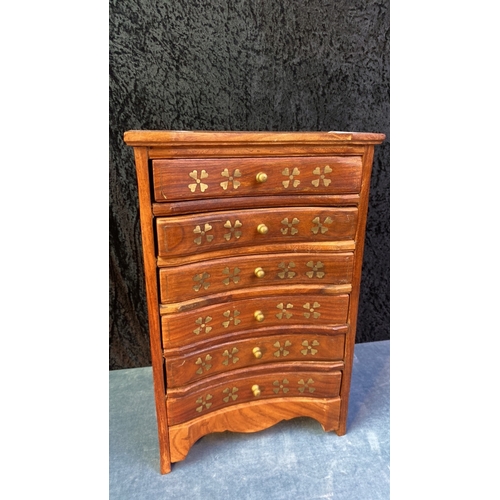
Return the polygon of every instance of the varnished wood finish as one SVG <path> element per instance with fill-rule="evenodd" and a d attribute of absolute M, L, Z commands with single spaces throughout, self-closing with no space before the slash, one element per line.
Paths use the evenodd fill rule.
<path fill-rule="evenodd" d="M 232 132 L 126 131 L 125 142 L 134 147 L 138 182 L 151 346 L 160 449 L 160 472 L 170 472 L 171 462 L 182 460 L 198 437 L 219 431 L 254 432 L 289 418 L 309 416 L 318 420 L 326 430 L 345 434 L 356 328 L 369 188 L 374 146 L 384 141 L 384 135 L 349 132 Z"/>

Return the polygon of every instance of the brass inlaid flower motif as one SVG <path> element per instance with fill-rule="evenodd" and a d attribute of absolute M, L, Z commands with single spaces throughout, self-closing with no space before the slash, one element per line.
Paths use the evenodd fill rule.
<path fill-rule="evenodd" d="M 221 187 L 225 190 L 227 190 L 230 184 L 232 184 L 233 188 L 236 189 L 242 184 L 236 179 L 238 178 L 242 175 L 239 169 L 235 169 L 232 174 L 231 174 L 227 168 L 222 171 L 221 176 L 226 177 L 229 179 L 224 181 L 220 182 Z"/>
<path fill-rule="evenodd" d="M 193 231 L 194 234 L 198 234 L 200 236 L 197 236 L 194 240 L 194 241 L 197 245 L 201 245 L 203 238 L 205 238 L 207 242 L 211 242 L 213 240 L 214 236 L 210 234 L 206 234 L 212 230 L 212 226 L 210 224 L 206 223 L 205 223 L 203 228 L 199 225 L 197 225 Z"/>
<path fill-rule="evenodd" d="M 319 270 L 324 268 L 324 264 L 320 261 L 319 261 L 315 263 L 313 261 L 309 261 L 306 265 L 312 269 L 311 271 L 306 272 L 306 275 L 310 278 L 316 277 L 321 279 L 325 276 L 325 272 Z"/>
<path fill-rule="evenodd" d="M 332 218 L 328 216 L 324 219 L 323 223 L 320 222 L 320 218 L 321 217 L 317 216 L 312 221 L 314 225 L 311 229 L 312 233 L 317 235 L 319 231 L 322 234 L 326 233 L 329 229 L 323 224 L 330 224 L 334 221 L 333 220 Z"/>
<path fill-rule="evenodd" d="M 307 312 L 304 312 L 304 316 L 309 319 L 312 314 L 312 318 L 316 319 L 320 317 L 320 313 L 315 310 L 321 306 L 318 302 L 315 302 L 311 304 L 307 303 L 303 305 L 303 308 L 307 310 Z"/>
<path fill-rule="evenodd" d="M 234 347 L 230 352 L 226 349 L 223 353 L 223 355 L 226 359 L 223 360 L 222 364 L 226 366 L 228 366 L 229 362 L 231 359 L 233 364 L 239 361 L 239 358 L 234 355 L 238 353 L 239 352 L 237 348 Z"/>
<path fill-rule="evenodd" d="M 285 349 L 293 344 L 289 341 L 287 339 L 282 347 L 281 344 L 278 340 L 277 342 L 272 345 L 278 349 L 278 350 L 274 352 L 274 356 L 276 357 L 280 357 L 281 356 L 286 357 L 289 353 L 289 351 Z"/>
<path fill-rule="evenodd" d="M 280 222 L 287 227 L 281 229 L 281 231 L 283 235 L 287 235 L 289 230 L 290 230 L 290 235 L 294 235 L 298 233 L 298 229 L 294 227 L 293 226 L 297 225 L 300 221 L 295 216 L 291 222 L 288 221 L 288 218 L 285 218 Z"/>
<path fill-rule="evenodd" d="M 196 190 L 198 186 L 199 188 L 202 193 L 206 191 L 208 187 L 208 185 L 202 182 L 202 179 L 206 179 L 208 177 L 208 173 L 204 170 L 201 170 L 199 178 L 198 176 L 198 172 L 197 170 L 193 170 L 193 171 L 189 173 L 189 175 L 195 182 L 191 184 L 188 185 L 188 187 L 191 191 L 193 194 Z"/>
<path fill-rule="evenodd" d="M 275 315 L 280 320 L 284 318 L 289 320 L 292 316 L 292 312 L 291 312 L 287 310 L 293 308 L 293 304 L 289 303 L 285 306 L 284 303 L 277 304 L 277 308 L 281 311 Z"/>
<path fill-rule="evenodd" d="M 227 267 L 223 270 L 223 274 L 227 275 L 227 276 L 223 281 L 224 285 L 229 285 L 232 279 L 233 283 L 238 283 L 241 277 L 237 275 L 240 273 L 240 269 L 236 266 L 232 272 L 229 267 Z"/>
<path fill-rule="evenodd" d="M 212 399 L 212 395 L 207 393 L 206 397 L 199 397 L 196 401 L 197 404 L 200 404 L 200 406 L 196 408 L 196 411 L 200 413 L 201 412 L 205 409 L 209 409 L 212 405 L 212 403 L 207 401 L 209 401 Z"/>
<path fill-rule="evenodd" d="M 239 239 L 243 233 L 238 229 L 242 227 L 242 223 L 238 220 L 235 221 L 233 226 L 230 220 L 227 220 L 224 225 L 224 228 L 229 229 L 229 232 L 228 232 L 224 234 L 224 237 L 228 242 L 232 237 L 234 234 L 235 239 Z"/>
<path fill-rule="evenodd" d="M 285 378 L 280 384 L 280 381 L 278 380 L 273 381 L 273 386 L 275 386 L 272 391 L 276 394 L 278 394 L 281 390 L 285 395 L 288 391 L 289 393 L 289 388 L 284 386 L 289 383 L 289 381 Z"/>
<path fill-rule="evenodd" d="M 203 361 L 201 357 L 200 357 L 196 360 L 195 364 L 200 366 L 196 372 L 196 374 L 201 375 L 203 372 L 203 368 L 206 371 L 211 370 L 209 369 L 213 366 L 209 363 L 212 359 L 212 358 L 208 353 Z"/>
<path fill-rule="evenodd" d="M 331 173 L 333 171 L 329 165 L 326 165 L 323 170 L 323 173 L 321 167 L 318 167 L 313 170 L 313 174 L 319 176 L 319 178 L 312 181 L 313 186 L 318 187 L 323 181 L 324 186 L 328 187 L 331 183 L 331 179 L 326 178 L 326 175 Z"/>
<path fill-rule="evenodd" d="M 198 335 L 203 332 L 208 334 L 212 329 L 212 327 L 208 326 L 208 324 L 212 319 L 212 317 L 208 316 L 204 319 L 201 317 L 197 318 L 195 322 L 199 326 L 192 332 Z"/>
<path fill-rule="evenodd" d="M 227 396 L 223 398 L 224 403 L 228 403 L 231 398 L 233 400 L 231 401 L 235 401 L 238 397 L 238 394 L 235 393 L 238 392 L 238 388 L 237 387 L 233 387 L 231 390 L 229 387 L 221 391 L 225 394 L 227 394 Z"/>
<path fill-rule="evenodd" d="M 298 388 L 298 389 L 300 393 L 304 393 L 305 390 L 308 390 L 309 393 L 313 393 L 315 390 L 315 388 L 314 387 L 310 387 L 314 382 L 312 378 L 309 378 L 306 383 L 302 378 L 298 383 L 298 384 L 302 386 Z"/>
<path fill-rule="evenodd" d="M 304 356 L 309 354 L 314 355 L 318 352 L 318 350 L 314 348 L 320 345 L 318 341 L 317 340 L 313 340 L 310 345 L 308 341 L 303 341 L 301 345 L 306 348 L 300 351 Z"/>
<path fill-rule="evenodd" d="M 235 326 L 242 322 L 236 317 L 240 315 L 240 313 L 238 310 L 234 310 L 233 314 L 232 315 L 230 310 L 228 310 L 223 313 L 223 316 L 227 318 L 227 321 L 225 321 L 221 324 L 226 328 L 228 328 L 232 321 Z"/>
<path fill-rule="evenodd" d="M 297 187 L 300 183 L 300 180 L 294 178 L 300 174 L 300 172 L 298 168 L 293 168 L 293 170 L 291 170 L 287 167 L 282 171 L 282 175 L 283 175 L 289 178 L 288 179 L 281 182 L 285 188 L 288 188 L 291 184 L 293 187 Z"/>
<path fill-rule="evenodd" d="M 206 272 L 203 272 L 203 273 L 195 275 L 193 278 L 196 284 L 192 287 L 195 291 L 199 291 L 202 287 L 205 290 L 209 288 L 210 284 L 207 280 L 210 278 L 210 274 Z"/>
<path fill-rule="evenodd" d="M 290 279 L 294 277 L 296 275 L 295 271 L 290 270 L 296 267 L 295 263 L 291 262 L 287 264 L 285 262 L 281 262 L 278 266 L 282 271 L 278 273 L 278 277 L 282 279 L 286 278 L 285 277 Z"/>

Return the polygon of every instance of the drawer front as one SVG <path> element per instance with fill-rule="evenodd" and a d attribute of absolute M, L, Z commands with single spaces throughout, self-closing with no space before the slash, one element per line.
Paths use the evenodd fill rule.
<path fill-rule="evenodd" d="M 228 197 L 303 194 L 342 194 L 359 193 L 361 185 L 362 156 L 331 156 L 327 157 L 252 158 L 190 159 L 171 159 L 153 160 L 154 198 L 158 202 Z"/>
<path fill-rule="evenodd" d="M 304 284 L 315 285 L 335 285 L 351 283 L 353 268 L 353 252 L 331 254 L 320 253 L 255 255 L 243 257 L 234 257 L 203 262 L 203 265 L 197 264 L 191 264 L 177 267 L 160 269 L 160 295 L 162 303 L 172 303 L 217 293 L 232 292 L 237 289 L 261 286 L 276 286 Z"/>
<path fill-rule="evenodd" d="M 230 302 L 196 309 L 188 312 L 162 315 L 162 328 L 163 344 L 166 348 L 192 344 L 199 341 L 203 341 L 220 336 L 262 328 L 277 326 L 285 328 L 292 325 L 318 326 L 325 325 L 346 324 L 349 301 L 349 295 L 342 294 L 333 296 L 317 295 L 309 295 L 293 296 L 287 295 L 268 298 L 255 298 Z"/>
<path fill-rule="evenodd" d="M 264 338 L 257 338 L 228 342 L 192 353 L 176 356 L 170 352 L 166 355 L 167 387 L 173 387 L 181 386 L 207 377 L 235 369 L 257 366 L 262 364 L 279 361 L 342 361 L 344 354 L 344 335 L 326 336 L 308 332 L 300 334 L 277 335 Z"/>
<path fill-rule="evenodd" d="M 168 421 L 169 425 L 179 424 L 222 408 L 251 401 L 274 398 L 310 397 L 315 398 L 333 398 L 339 396 L 342 373 L 338 370 L 325 373 L 303 369 L 299 365 L 287 370 L 277 370 L 273 373 L 252 373 L 252 370 L 245 371 L 245 374 L 237 376 L 230 374 L 224 378 L 212 383 L 190 387 L 183 391 L 167 390 L 167 399 Z"/>
<path fill-rule="evenodd" d="M 263 209 L 217 212 L 201 215 L 157 218 L 158 253 L 160 257 L 181 256 L 248 246 L 263 246 L 276 243 L 319 242 L 354 240 L 357 226 L 358 211 L 355 207 L 339 208 L 296 208 Z"/>

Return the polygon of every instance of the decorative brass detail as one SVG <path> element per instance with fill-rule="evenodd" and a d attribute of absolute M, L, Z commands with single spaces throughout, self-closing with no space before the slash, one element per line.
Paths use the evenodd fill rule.
<path fill-rule="evenodd" d="M 320 345 L 318 341 L 317 340 L 313 340 L 310 345 L 308 341 L 303 341 L 301 345 L 305 347 L 305 349 L 301 350 L 301 352 L 304 356 L 308 354 L 315 355 L 318 351 L 319 350 L 313 348 L 316 347 Z"/>
<path fill-rule="evenodd" d="M 208 173 L 204 170 L 201 170 L 200 177 L 198 178 L 198 170 L 194 170 L 188 174 L 194 181 L 195 179 L 195 183 L 189 184 L 188 186 L 192 193 L 194 193 L 197 187 L 199 186 L 202 193 L 206 191 L 208 187 L 208 185 L 202 182 L 202 179 L 206 179 L 208 177 Z"/>
<path fill-rule="evenodd" d="M 286 378 L 281 382 L 281 384 L 279 380 L 275 380 L 273 383 L 274 388 L 273 391 L 277 395 L 281 389 L 285 395 L 288 391 L 289 393 L 289 388 L 284 386 L 290 382 L 286 379 Z"/>
<path fill-rule="evenodd" d="M 268 230 L 268 227 L 264 224 L 262 223 L 257 226 L 257 232 L 262 235 L 267 234 Z"/>
<path fill-rule="evenodd" d="M 228 328 L 232 321 L 235 326 L 242 322 L 236 317 L 240 315 L 240 313 L 238 310 L 234 310 L 233 316 L 232 314 L 231 316 L 231 312 L 232 311 L 228 310 L 223 313 L 223 316 L 227 318 L 227 321 L 225 321 L 221 324 L 226 328 Z"/>
<path fill-rule="evenodd" d="M 207 402 L 212 399 L 212 395 L 211 394 L 207 394 L 205 398 L 201 397 L 199 397 L 196 401 L 196 403 L 202 405 L 198 407 L 197 406 L 196 411 L 200 413 L 204 408 L 208 409 L 212 406 L 212 402 Z"/>
<path fill-rule="evenodd" d="M 200 356 L 196 361 L 195 364 L 200 366 L 196 372 L 196 374 L 201 375 L 203 372 L 203 367 L 207 372 L 212 366 L 213 365 L 209 364 L 212 359 L 212 357 L 208 354 L 207 353 L 204 362 Z"/>
<path fill-rule="evenodd" d="M 287 235 L 288 233 L 289 228 L 290 230 L 290 235 L 294 235 L 298 233 L 298 229 L 292 226 L 299 224 L 300 220 L 294 217 L 292 221 L 288 223 L 288 218 L 282 219 L 281 223 L 286 226 L 285 228 L 281 228 L 281 231 L 283 235 Z"/>
<path fill-rule="evenodd" d="M 309 393 L 313 393 L 315 390 L 315 388 L 313 387 L 309 387 L 314 383 L 313 379 L 309 378 L 307 382 L 303 382 L 305 381 L 302 379 L 297 383 L 300 385 L 302 385 L 303 386 L 298 388 L 298 389 L 300 393 L 304 393 L 305 390 L 308 389 Z"/>
<path fill-rule="evenodd" d="M 251 389 L 255 397 L 259 397 L 261 394 L 261 392 L 259 387 L 256 383 L 255 385 L 253 385 Z"/>
<path fill-rule="evenodd" d="M 223 282 L 227 287 L 231 281 L 231 279 L 234 283 L 238 283 L 241 277 L 237 275 L 240 273 L 240 269 L 237 267 L 235 267 L 233 272 L 231 272 L 229 267 L 227 267 L 223 270 L 223 274 L 228 275 L 223 281 Z"/>
<path fill-rule="evenodd" d="M 313 269 L 310 271 L 306 272 L 306 275 L 310 278 L 316 277 L 321 279 L 325 276 L 325 272 L 319 270 L 323 268 L 324 268 L 324 264 L 320 261 L 319 261 L 315 263 L 313 261 L 309 261 L 306 265 Z"/>
<path fill-rule="evenodd" d="M 265 318 L 264 319 L 264 314 L 259 310 L 258 310 L 254 312 L 254 317 L 258 322 L 262 322 Z"/>
<path fill-rule="evenodd" d="M 312 303 L 314 304 L 307 303 L 303 305 L 303 308 L 307 310 L 309 312 L 304 312 L 304 317 L 309 318 L 310 318 L 312 314 L 312 318 L 316 319 L 320 317 L 321 314 L 314 309 L 320 308 L 320 304 L 317 302 Z"/>
<path fill-rule="evenodd" d="M 328 187 L 331 183 L 331 179 L 326 179 L 326 175 L 331 173 L 332 172 L 333 172 L 332 168 L 328 165 L 326 165 L 323 170 L 323 173 L 321 173 L 321 167 L 318 167 L 313 170 L 313 174 L 319 176 L 319 178 L 312 181 L 313 186 L 318 187 L 320 187 L 319 186 L 322 180 L 324 185 L 324 186 Z"/>
<path fill-rule="evenodd" d="M 199 317 L 195 322 L 199 326 L 192 332 L 198 335 L 204 330 L 203 334 L 204 333 L 208 334 L 213 328 L 207 325 L 213 318 L 209 316 L 207 316 L 204 320 L 203 317 Z"/>
<path fill-rule="evenodd" d="M 223 398 L 224 403 L 228 403 L 231 398 L 234 402 L 238 397 L 239 396 L 235 393 L 238 392 L 238 388 L 237 387 L 233 387 L 231 390 L 229 387 L 221 391 L 225 394 L 227 394 L 227 396 Z"/>
<path fill-rule="evenodd" d="M 281 311 L 275 316 L 280 320 L 284 318 L 286 319 L 290 319 L 291 318 L 293 314 L 286 310 L 293 308 L 293 304 L 289 303 L 285 306 L 284 303 L 281 303 L 276 306 Z"/>
<path fill-rule="evenodd" d="M 322 224 L 320 221 L 320 217 L 318 216 L 311 221 L 316 225 L 312 227 L 311 230 L 313 234 L 318 234 L 318 232 L 321 232 L 321 234 L 325 234 L 328 230 L 328 228 L 323 224 L 330 224 L 334 221 L 333 220 L 330 216 L 326 217 Z"/>
<path fill-rule="evenodd" d="M 239 358 L 234 355 L 238 353 L 238 349 L 234 347 L 230 352 L 226 349 L 223 353 L 223 355 L 226 359 L 223 360 L 222 364 L 228 367 L 229 361 L 231 359 L 233 364 L 239 361 Z"/>
<path fill-rule="evenodd" d="M 265 276 L 265 272 L 262 267 L 257 267 L 254 271 L 255 276 L 259 278 L 261 278 Z"/>
<path fill-rule="evenodd" d="M 206 272 L 201 273 L 203 274 L 198 274 L 193 277 L 193 280 L 198 283 L 194 285 L 193 288 L 195 291 L 199 291 L 202 287 L 205 290 L 209 288 L 210 284 L 210 283 L 206 281 L 210 278 L 210 274 Z"/>
<path fill-rule="evenodd" d="M 242 184 L 235 178 L 239 178 L 242 175 L 239 169 L 235 169 L 231 175 L 229 171 L 227 168 L 222 171 L 221 176 L 226 177 L 229 179 L 221 182 L 220 185 L 224 190 L 227 190 L 230 183 L 231 184 L 232 183 L 233 188 L 236 189 Z"/>
<path fill-rule="evenodd" d="M 252 350 L 253 355 L 258 359 L 262 358 L 262 353 L 260 349 L 260 347 L 254 347 Z"/>
<path fill-rule="evenodd" d="M 286 278 L 285 277 L 290 279 L 294 277 L 296 274 L 293 270 L 292 272 L 291 269 L 296 267 L 295 263 L 291 262 L 287 264 L 285 262 L 281 262 L 278 266 L 282 271 L 278 273 L 278 277 L 282 279 Z"/>
<path fill-rule="evenodd" d="M 230 240 L 233 235 L 234 235 L 235 239 L 239 239 L 243 233 L 238 229 L 242 227 L 242 223 L 238 220 L 235 221 L 233 226 L 230 220 L 227 220 L 224 225 L 223 227 L 230 230 L 229 231 L 229 232 L 224 234 L 224 238 L 228 241 Z"/>
<path fill-rule="evenodd" d="M 262 183 L 266 182 L 268 178 L 267 174 L 263 172 L 259 172 L 256 176 L 256 179 L 258 183 Z"/>
<path fill-rule="evenodd" d="M 193 231 L 194 234 L 200 234 L 194 240 L 194 241 L 197 245 L 201 245 L 203 238 L 204 237 L 205 237 L 207 242 L 211 242 L 215 236 L 206 234 L 207 232 L 212 230 L 212 226 L 210 224 L 206 223 L 205 222 L 203 230 L 200 225 L 197 225 Z"/>
<path fill-rule="evenodd" d="M 293 344 L 289 341 L 287 339 L 282 347 L 279 341 L 278 341 L 272 345 L 277 348 L 279 349 L 273 353 L 275 357 L 280 357 L 280 355 L 284 355 L 282 356 L 285 357 L 289 354 L 289 351 L 285 349 Z"/>
<path fill-rule="evenodd" d="M 286 180 L 282 181 L 283 186 L 287 189 L 290 185 L 293 185 L 293 187 L 297 187 L 300 183 L 300 180 L 296 179 L 294 179 L 294 177 L 299 175 L 300 173 L 299 169 L 294 167 L 292 171 L 291 172 L 289 168 L 285 168 L 282 172 L 282 176 L 283 175 L 289 178 Z"/>

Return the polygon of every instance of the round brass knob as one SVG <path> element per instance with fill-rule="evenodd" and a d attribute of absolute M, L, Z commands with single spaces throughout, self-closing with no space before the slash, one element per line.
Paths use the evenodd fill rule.
<path fill-rule="evenodd" d="M 256 176 L 256 178 L 257 182 L 262 183 L 266 181 L 268 177 L 267 178 L 267 174 L 263 172 L 259 172 Z"/>
<path fill-rule="evenodd" d="M 257 230 L 259 234 L 266 234 L 268 231 L 268 227 L 264 224 L 262 223 L 257 226 Z"/>
<path fill-rule="evenodd" d="M 259 387 L 256 383 L 255 385 L 253 385 L 251 389 L 255 397 L 259 397 L 261 394 L 261 392 Z"/>
<path fill-rule="evenodd" d="M 261 352 L 259 347 L 254 347 L 252 351 L 254 355 L 257 359 L 260 359 L 262 356 L 262 352 Z"/>
<path fill-rule="evenodd" d="M 264 316 L 262 312 L 263 311 L 258 310 L 254 312 L 254 317 L 257 321 L 262 322 L 264 320 Z"/>
<path fill-rule="evenodd" d="M 265 271 L 261 268 L 263 267 L 257 267 L 254 271 L 255 276 L 259 278 L 261 278 L 265 276 Z"/>

